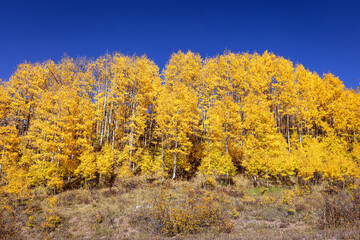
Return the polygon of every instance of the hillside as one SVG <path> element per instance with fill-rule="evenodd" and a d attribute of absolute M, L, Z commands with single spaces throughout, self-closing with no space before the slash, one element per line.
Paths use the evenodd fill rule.
<path fill-rule="evenodd" d="M 283 231 L 290 236 L 295 228 L 303 226 L 298 236 L 317 238 L 308 228 L 315 229 L 324 238 L 330 234 L 345 234 L 336 230 L 332 233 L 318 229 L 343 227 L 359 222 L 359 216 L 345 220 L 350 212 L 358 211 L 358 191 L 360 175 L 360 96 L 358 91 L 346 88 L 339 78 L 329 73 L 322 76 L 290 61 L 266 51 L 262 54 L 236 53 L 229 52 L 204 59 L 199 54 L 179 51 L 173 54 L 162 73 L 155 63 L 145 56 L 126 56 L 119 53 L 107 54 L 96 59 L 64 57 L 60 62 L 21 63 L 9 80 L 0 84 L 0 205 L 3 236 L 31 236 L 42 239 L 44 232 L 51 237 L 134 238 L 166 236 L 178 236 L 213 231 L 236 239 L 234 233 L 244 232 L 251 239 L 252 229 L 275 228 L 268 233 L 280 238 Z M 348 201 L 336 221 L 328 223 L 317 213 L 337 204 L 343 193 Z M 190 224 L 192 220 L 166 214 L 154 210 L 156 203 L 174 207 L 189 206 L 174 211 L 184 217 L 191 211 L 201 218 Z M 123 227 L 133 232 L 120 237 Z M 192 199 L 200 205 L 192 205 L 185 199 Z M 137 223 L 144 222 L 145 234 Z M 269 195 L 271 189 L 277 189 L 275 196 Z M 204 212 L 197 209 L 203 202 Z M 166 215 L 171 224 L 163 222 Z M 19 217 L 19 225 L 12 224 Z M 98 228 L 108 233 L 95 232 Z M 84 233 L 82 227 L 92 234 Z M 158 191 L 165 194 L 157 196 Z"/>

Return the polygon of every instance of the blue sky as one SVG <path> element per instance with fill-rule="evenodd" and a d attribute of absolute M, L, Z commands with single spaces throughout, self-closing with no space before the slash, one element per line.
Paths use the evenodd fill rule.
<path fill-rule="evenodd" d="M 58 61 L 65 54 L 75 58 L 82 56 L 95 58 L 107 52 L 119 51 L 125 54 L 145 54 L 163 68 L 173 52 L 189 50 L 200 53 L 202 57 L 214 56 L 228 50 L 235 52 L 261 52 L 268 50 L 273 52 L 320 74 L 330 72 L 340 77 L 347 87 L 357 88 L 360 80 L 360 4 L 355 1 L 307 1 L 230 1 L 226 0 L 218 1 L 175 0 L 161 1 L 89 1 L 64 0 L 60 1 L 24 1 L 10 0 L 0 2 L 0 78 L 7 79 L 16 70 L 16 66 L 26 60 L 33 62 L 51 59 Z"/>

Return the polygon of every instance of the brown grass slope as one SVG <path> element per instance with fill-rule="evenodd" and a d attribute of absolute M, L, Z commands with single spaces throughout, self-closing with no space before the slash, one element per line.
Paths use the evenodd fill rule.
<path fill-rule="evenodd" d="M 1 239 L 7 239 L 331 239 L 360 239 L 360 189 L 350 190 L 331 188 L 324 183 L 319 185 L 308 187 L 289 186 L 285 187 L 270 186 L 253 187 L 245 177 L 238 176 L 233 179 L 233 184 L 226 185 L 222 182 L 208 181 L 199 176 L 191 181 L 168 181 L 164 182 L 150 181 L 141 176 L 118 180 L 112 188 L 85 189 L 70 190 L 49 196 L 43 188 L 35 188 L 33 197 L 28 202 L 18 203 L 14 211 L 1 213 Z"/>

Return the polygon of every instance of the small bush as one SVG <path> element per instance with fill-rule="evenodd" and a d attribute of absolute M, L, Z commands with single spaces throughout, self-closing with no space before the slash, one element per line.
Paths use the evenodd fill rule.
<path fill-rule="evenodd" d="M 302 212 L 308 209 L 308 207 L 303 203 L 297 203 L 296 202 L 295 207 L 296 212 Z"/>
<path fill-rule="evenodd" d="M 80 205 L 81 204 L 90 204 L 93 200 L 94 202 L 94 195 L 93 197 L 91 191 L 87 190 L 70 190 L 72 191 L 67 191 L 62 193 L 58 195 L 58 205 L 63 206 L 70 206 L 74 204 Z"/>
<path fill-rule="evenodd" d="M 235 185 L 244 189 L 246 189 L 252 187 L 252 184 L 250 180 L 245 176 L 241 174 L 240 174 L 233 176 L 234 184 Z"/>
<path fill-rule="evenodd" d="M 16 219 L 15 217 L 12 209 L 2 206 L 0 206 L 0 239 L 15 239 L 17 234 L 17 230 L 15 223 L 16 223 Z"/>
<path fill-rule="evenodd" d="M 60 226 L 62 221 L 60 215 L 57 213 L 53 212 L 51 213 L 47 213 L 46 218 L 41 223 L 40 228 L 47 232 L 49 232 L 53 231 Z"/>
<path fill-rule="evenodd" d="M 47 232 L 49 232 L 53 231 L 60 226 L 62 221 L 61 218 L 60 214 L 55 211 L 55 209 L 54 209 L 57 204 L 57 200 L 55 197 L 51 197 L 47 200 L 49 201 L 49 206 L 46 208 L 45 213 L 45 219 L 41 222 L 40 227 L 42 229 Z"/>
<path fill-rule="evenodd" d="M 233 185 L 235 184 L 234 179 L 230 176 L 225 175 L 221 175 L 217 177 L 216 180 L 218 184 L 225 186 L 229 185 Z"/>
<path fill-rule="evenodd" d="M 169 236 L 174 236 L 181 233 L 186 234 L 198 233 L 210 229 L 214 229 L 218 232 L 229 232 L 233 229 L 233 224 L 230 220 L 230 216 L 225 216 L 224 212 L 220 209 L 220 204 L 221 200 L 208 191 L 195 190 L 190 188 L 183 188 L 179 196 L 171 194 L 164 190 L 154 196 L 153 205 L 149 212 L 149 216 L 146 220 L 152 220 L 153 226 L 149 228 L 155 229 L 164 235 Z"/>
<path fill-rule="evenodd" d="M 229 197 L 238 198 L 243 198 L 245 195 L 245 191 L 242 189 L 241 189 L 234 187 L 220 187 L 215 191 L 218 193 L 223 193 L 229 196 Z"/>
<path fill-rule="evenodd" d="M 241 212 L 245 210 L 245 207 L 243 203 L 239 201 L 234 201 L 234 205 L 236 209 L 236 211 Z"/>
<path fill-rule="evenodd" d="M 320 227 L 322 228 L 337 227 L 341 225 L 347 225 L 345 224 L 351 225 L 355 227 L 359 227 L 360 223 L 360 188 L 351 192 L 347 192 L 343 191 L 335 195 L 331 196 L 328 195 L 326 196 L 324 205 L 320 212 Z"/>
<path fill-rule="evenodd" d="M 106 198 L 111 197 L 115 197 L 115 196 L 123 194 L 125 192 L 121 189 L 119 190 L 113 189 L 107 189 L 103 191 L 102 190 L 102 195 Z"/>
<path fill-rule="evenodd" d="M 215 189 L 216 181 L 215 182 L 214 178 L 210 177 L 206 177 L 205 181 L 201 184 L 201 187 L 207 189 L 213 190 Z"/>
<path fill-rule="evenodd" d="M 137 176 L 133 176 L 135 177 L 124 178 L 118 179 L 119 185 L 125 192 L 129 192 L 134 190 L 138 188 L 141 188 L 147 185 L 147 183 L 146 178 L 141 177 Z"/>

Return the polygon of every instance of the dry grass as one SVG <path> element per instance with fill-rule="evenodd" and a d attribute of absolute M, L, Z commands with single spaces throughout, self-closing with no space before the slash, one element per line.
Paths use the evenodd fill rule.
<path fill-rule="evenodd" d="M 22 205 L 18 204 L 13 213 L 3 211 L 0 215 L 2 235 L 0 239 L 163 239 L 170 236 L 174 239 L 332 239 L 358 239 L 359 233 L 359 209 L 360 203 L 359 190 L 351 192 L 329 192 L 324 185 L 316 186 L 311 189 L 295 187 L 287 188 L 280 188 L 275 186 L 254 188 L 247 178 L 239 176 L 233 178 L 234 185 L 225 185 L 215 182 L 211 188 L 204 186 L 205 178 L 200 176 L 190 181 L 166 181 L 162 184 L 158 181 L 149 181 L 141 176 L 127 179 L 119 179 L 111 189 L 107 188 L 87 190 L 68 190 L 53 196 L 47 194 L 44 189 L 38 188 L 34 193 L 31 201 L 26 202 Z M 55 196 L 56 202 L 52 207 L 49 200 Z"/>
<path fill-rule="evenodd" d="M 159 192 L 155 190 L 151 203 L 139 211 L 134 215 L 133 222 L 135 226 L 140 225 L 145 226 L 148 231 L 154 234 L 162 234 L 165 236 L 175 236 L 181 234 L 192 234 L 212 230 L 215 232 L 231 232 L 233 225 L 226 210 L 221 208 L 222 202 L 226 201 L 222 195 L 209 191 L 196 188 L 184 187 L 177 191 L 170 191 L 166 188 L 162 188 Z"/>
<path fill-rule="evenodd" d="M 323 206 L 319 211 L 320 219 L 319 224 L 320 228 L 335 228 L 341 226 L 347 226 L 353 228 L 360 228 L 360 188 L 352 191 L 342 191 L 336 194 L 332 195 L 327 195 L 325 198 L 325 202 Z"/>

